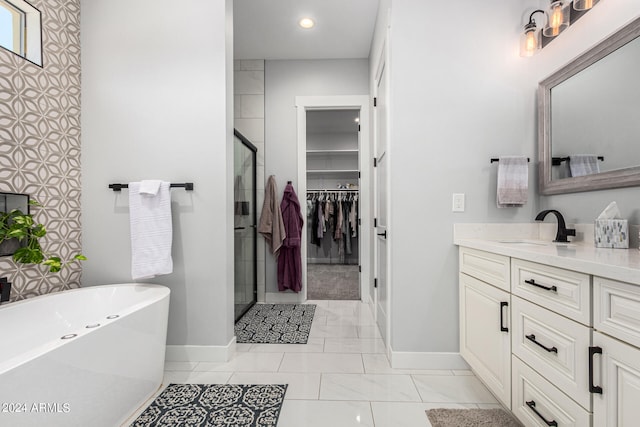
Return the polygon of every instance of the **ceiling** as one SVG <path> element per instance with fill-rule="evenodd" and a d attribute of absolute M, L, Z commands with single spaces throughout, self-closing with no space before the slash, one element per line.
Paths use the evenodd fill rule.
<path fill-rule="evenodd" d="M 325 59 L 368 58 L 375 25 L 379 0 L 234 0 L 234 59 Z M 314 28 L 306 30 L 299 27 L 298 22 L 302 17 L 311 17 L 316 23 Z"/>

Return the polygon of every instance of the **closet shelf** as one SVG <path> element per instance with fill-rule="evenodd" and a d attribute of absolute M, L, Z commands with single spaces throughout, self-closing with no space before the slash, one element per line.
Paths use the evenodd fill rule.
<path fill-rule="evenodd" d="M 308 175 L 309 174 L 326 174 L 345 173 L 356 173 L 360 172 L 356 169 L 343 169 L 341 170 L 307 170 Z"/>
<path fill-rule="evenodd" d="M 338 149 L 334 150 L 322 149 L 310 149 L 306 150 L 307 155 L 308 154 L 356 154 L 360 151 L 357 149 Z"/>

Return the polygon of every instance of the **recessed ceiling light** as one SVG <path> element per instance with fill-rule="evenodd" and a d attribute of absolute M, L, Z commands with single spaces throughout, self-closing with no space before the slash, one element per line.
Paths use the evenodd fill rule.
<path fill-rule="evenodd" d="M 302 18 L 299 22 L 300 27 L 307 29 L 313 28 L 315 26 L 315 22 L 310 18 Z"/>

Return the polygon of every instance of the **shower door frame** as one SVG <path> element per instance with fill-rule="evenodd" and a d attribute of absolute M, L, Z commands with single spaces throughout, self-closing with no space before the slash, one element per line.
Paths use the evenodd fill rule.
<path fill-rule="evenodd" d="M 257 147 L 253 144 L 243 135 L 236 129 L 234 127 L 234 136 L 238 138 L 242 144 L 252 152 L 253 160 L 253 204 L 254 208 L 252 225 L 254 237 L 253 242 L 253 260 L 254 264 L 253 273 L 253 300 L 239 316 L 235 316 L 235 295 L 234 298 L 234 323 L 238 321 L 247 311 L 257 303 L 257 291 L 258 273 L 257 269 L 258 265 L 257 260 L 258 253 L 257 246 L 257 208 L 256 204 L 257 198 Z M 234 294 L 235 292 L 235 278 L 234 280 Z"/>

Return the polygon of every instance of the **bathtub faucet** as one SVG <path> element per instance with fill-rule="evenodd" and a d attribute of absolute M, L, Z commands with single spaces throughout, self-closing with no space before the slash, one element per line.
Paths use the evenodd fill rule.
<path fill-rule="evenodd" d="M 4 302 L 9 301 L 10 296 L 11 284 L 6 277 L 2 277 L 1 279 L 0 277 L 0 303 Z"/>

